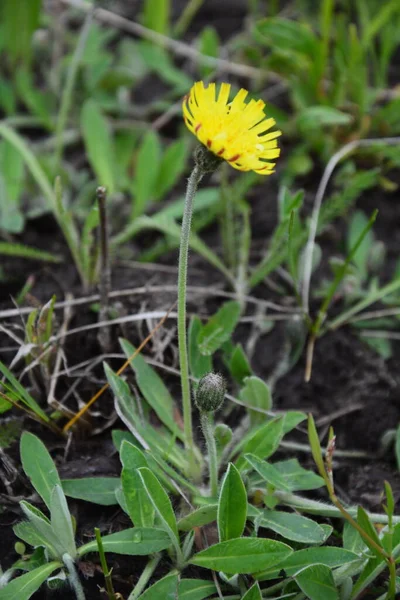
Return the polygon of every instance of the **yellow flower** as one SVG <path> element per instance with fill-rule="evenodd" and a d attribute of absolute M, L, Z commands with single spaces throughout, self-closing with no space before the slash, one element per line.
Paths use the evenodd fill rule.
<path fill-rule="evenodd" d="M 183 106 L 184 119 L 188 128 L 199 140 L 206 147 L 217 156 L 225 160 L 233 167 L 242 171 L 254 171 L 262 175 L 270 175 L 275 165 L 271 160 L 276 159 L 280 154 L 276 139 L 281 135 L 281 130 L 269 131 L 275 124 L 275 119 L 266 117 L 264 111 L 265 103 L 261 100 L 251 100 L 246 104 L 245 99 L 249 92 L 242 88 L 230 103 L 228 103 L 231 85 L 227 83 L 222 83 L 216 98 L 216 83 L 210 83 L 206 88 L 201 80 L 195 83 L 188 94 L 184 99 Z"/>

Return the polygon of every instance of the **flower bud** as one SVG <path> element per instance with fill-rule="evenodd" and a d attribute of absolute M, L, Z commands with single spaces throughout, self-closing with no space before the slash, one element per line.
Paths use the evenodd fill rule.
<path fill-rule="evenodd" d="M 199 410 L 205 412 L 209 412 L 218 410 L 222 406 L 226 390 L 226 384 L 223 376 L 217 373 L 213 373 L 211 372 L 201 378 L 196 394 L 195 402 Z"/>

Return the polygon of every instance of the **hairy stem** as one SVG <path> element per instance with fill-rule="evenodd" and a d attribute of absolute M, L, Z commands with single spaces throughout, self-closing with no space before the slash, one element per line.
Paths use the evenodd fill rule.
<path fill-rule="evenodd" d="M 202 170 L 197 166 L 195 166 L 189 178 L 188 183 L 185 201 L 182 225 L 179 259 L 178 276 L 178 335 L 182 396 L 183 413 L 185 440 L 185 446 L 189 456 L 189 461 L 191 472 L 193 475 L 197 472 L 193 436 L 191 393 L 189 377 L 189 370 L 187 340 L 186 317 L 186 300 L 187 278 L 188 259 L 190 235 L 194 198 L 199 183 L 203 175 Z"/>
<path fill-rule="evenodd" d="M 212 423 L 209 412 L 201 411 L 200 416 L 201 427 L 205 438 L 209 461 L 210 485 L 210 493 L 213 498 L 217 497 L 218 493 L 218 470 L 217 453 L 215 440 Z"/>
<path fill-rule="evenodd" d="M 62 558 L 63 562 L 67 569 L 69 574 L 69 579 L 72 586 L 75 592 L 77 600 L 86 600 L 85 597 L 84 591 L 77 572 L 75 566 L 74 562 L 71 556 L 67 553 L 65 553 Z"/>

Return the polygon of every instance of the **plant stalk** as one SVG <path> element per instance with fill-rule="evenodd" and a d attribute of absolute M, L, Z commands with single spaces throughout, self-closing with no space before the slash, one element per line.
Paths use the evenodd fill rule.
<path fill-rule="evenodd" d="M 189 462 L 191 474 L 195 477 L 199 470 L 196 460 L 193 437 L 191 393 L 189 377 L 189 368 L 187 342 L 186 313 L 187 279 L 188 257 L 191 225 L 193 210 L 193 204 L 198 185 L 204 173 L 196 164 L 189 178 L 185 200 L 182 224 L 179 256 L 178 277 L 178 304 L 177 308 L 178 316 L 178 333 L 179 355 L 181 379 L 183 414 L 185 441 L 185 447 L 188 453 Z"/>
<path fill-rule="evenodd" d="M 218 495 L 218 471 L 217 452 L 211 417 L 212 412 L 200 411 L 200 417 L 201 427 L 205 438 L 209 461 L 210 487 L 210 494 L 215 499 Z"/>
<path fill-rule="evenodd" d="M 74 562 L 71 556 L 67 553 L 65 553 L 62 558 L 63 562 L 67 569 L 69 574 L 69 578 L 72 586 L 75 592 L 77 600 L 86 600 L 85 597 L 84 591 L 77 572 L 75 566 Z"/>
<path fill-rule="evenodd" d="M 105 582 L 106 590 L 109 600 L 116 600 L 116 596 L 114 590 L 111 576 L 111 572 L 108 567 L 106 559 L 102 542 L 101 535 L 99 528 L 94 528 L 96 538 L 101 565 L 103 572 Z"/>

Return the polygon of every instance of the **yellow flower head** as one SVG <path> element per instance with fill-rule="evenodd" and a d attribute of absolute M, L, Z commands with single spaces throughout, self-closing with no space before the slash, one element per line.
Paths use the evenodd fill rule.
<path fill-rule="evenodd" d="M 195 83 L 184 100 L 183 105 L 184 120 L 188 128 L 199 140 L 206 147 L 217 156 L 227 161 L 233 167 L 242 171 L 254 171 L 262 175 L 270 175 L 275 165 L 271 160 L 278 158 L 280 154 L 276 139 L 281 135 L 281 130 L 270 131 L 275 124 L 275 119 L 266 117 L 264 111 L 265 103 L 261 100 L 251 100 L 246 104 L 245 99 L 249 92 L 242 88 L 230 103 L 228 103 L 231 85 L 227 83 L 222 83 L 216 98 L 216 83 L 210 83 L 206 88 L 202 81 Z"/>

